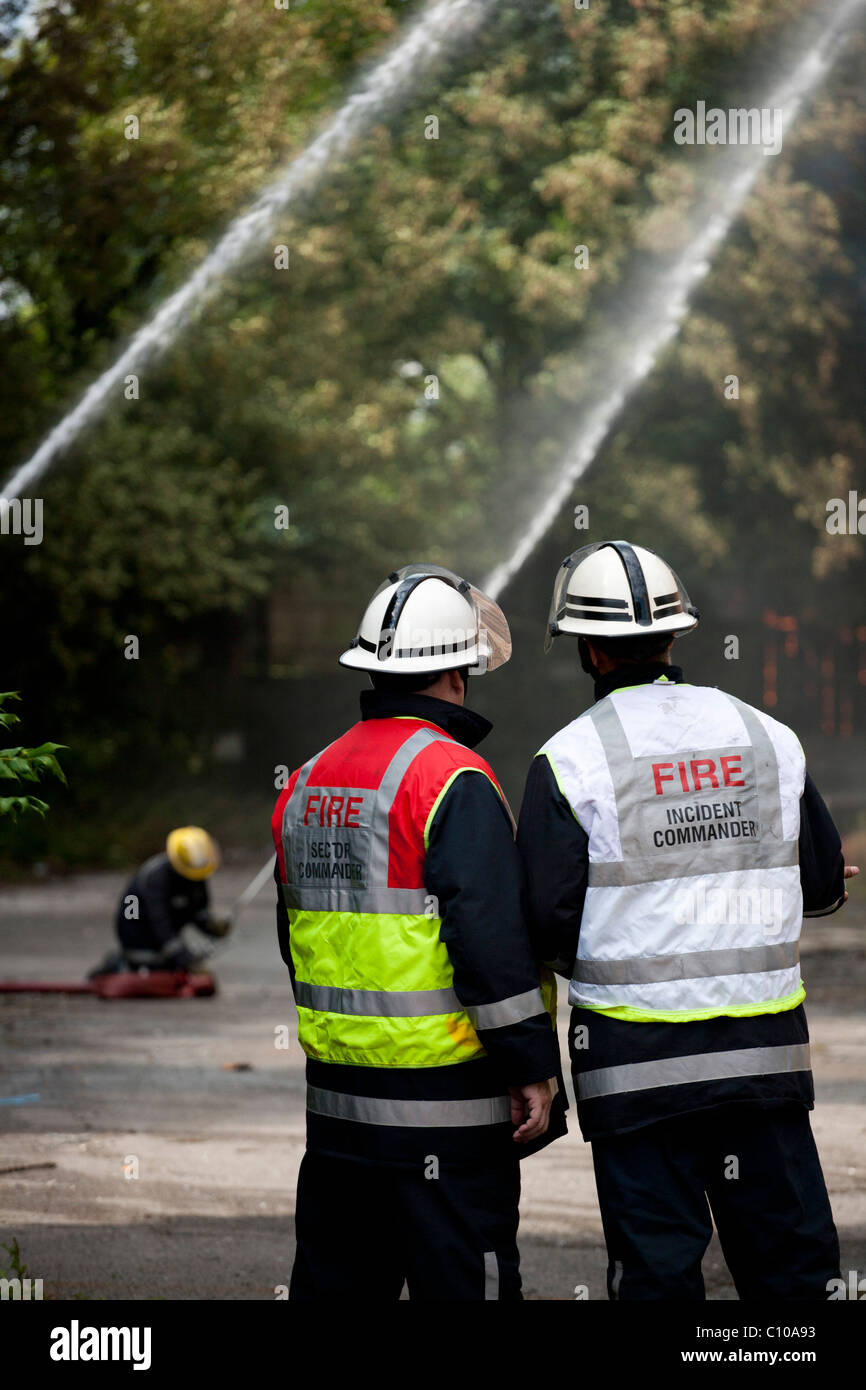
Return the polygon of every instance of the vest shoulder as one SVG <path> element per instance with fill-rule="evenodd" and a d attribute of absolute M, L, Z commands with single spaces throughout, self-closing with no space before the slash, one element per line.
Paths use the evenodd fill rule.
<path fill-rule="evenodd" d="M 448 772 L 461 768 L 472 768 L 483 772 L 490 777 L 494 777 L 493 770 L 487 761 L 478 753 L 453 739 L 437 739 L 424 748 L 419 756 L 430 769 L 441 769 Z"/>
<path fill-rule="evenodd" d="M 735 696 L 727 695 L 727 692 L 717 691 L 721 694 L 726 694 L 736 707 L 742 707 L 758 720 L 769 734 L 779 743 L 804 756 L 802 746 L 798 736 L 792 728 L 761 709 Z M 717 690 L 717 687 L 697 687 L 703 690 Z"/>
<path fill-rule="evenodd" d="M 677 700 L 696 705 L 741 708 L 758 719 L 769 732 L 776 732 L 780 737 L 792 740 L 799 746 L 799 740 L 794 730 L 763 710 L 717 686 L 695 684 L 688 682 L 672 682 L 668 684 L 655 682 L 650 685 L 624 687 L 609 693 L 599 704 L 611 701 L 616 705 L 623 705 L 645 703 L 655 698 L 657 691 L 662 690 L 668 698 L 672 692 Z"/>
<path fill-rule="evenodd" d="M 591 732 L 594 726 L 590 717 L 591 711 L 587 709 L 548 738 L 538 751 L 536 757 L 547 756 L 555 757 L 556 753 L 573 743 L 576 738 L 580 738 L 583 734 Z"/>

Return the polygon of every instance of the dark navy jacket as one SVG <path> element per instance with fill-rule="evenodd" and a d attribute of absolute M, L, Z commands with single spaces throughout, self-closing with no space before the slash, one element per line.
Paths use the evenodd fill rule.
<path fill-rule="evenodd" d="M 575 961 L 588 873 L 588 838 L 557 784 L 547 757 L 538 756 L 530 767 L 519 819 L 517 840 L 526 873 L 529 920 L 534 949 L 541 961 Z M 632 1063 L 754 1048 L 788 1047 L 809 1043 L 803 1004 L 785 1012 L 740 1018 L 727 1016 L 692 1022 L 631 1022 L 609 1017 L 591 1010 L 573 1008 L 569 1040 L 575 1087 L 580 1072 Z M 815 1104 L 811 1070 L 804 1070 L 659 1086 L 577 1101 L 578 1117 L 585 1140 L 623 1132 L 654 1122 L 733 1101 Z M 839 833 L 808 772 L 801 802 L 799 858 L 805 915 L 822 915 L 836 910 L 844 901 L 843 862 Z M 652 681 L 661 675 L 682 682 L 681 668 L 655 662 L 609 672 L 595 683 L 596 702 L 615 688 Z M 575 1028 L 586 1027 L 589 1046 L 574 1047 Z"/>

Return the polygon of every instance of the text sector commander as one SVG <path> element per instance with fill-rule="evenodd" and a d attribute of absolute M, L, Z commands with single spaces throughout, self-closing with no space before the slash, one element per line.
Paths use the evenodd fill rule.
<path fill-rule="evenodd" d="M 474 750 L 492 726 L 464 705 L 470 671 L 494 670 L 511 656 L 509 628 L 499 607 L 462 578 L 440 567 L 418 564 L 393 573 L 374 594 L 341 664 L 367 672 L 374 688 L 361 693 L 361 720 L 294 773 L 275 807 L 273 826 L 281 900 L 277 916 L 281 952 L 290 971 L 307 1065 L 307 1145 L 299 1176 L 296 1213 L 297 1250 L 290 1299 L 399 1299 L 405 1280 L 412 1300 L 513 1300 L 522 1297 L 517 1245 L 520 1158 L 565 1132 L 564 1098 L 555 1028 L 556 990 L 550 971 L 542 982 L 525 923 L 522 874 L 510 810 L 491 766 Z"/>

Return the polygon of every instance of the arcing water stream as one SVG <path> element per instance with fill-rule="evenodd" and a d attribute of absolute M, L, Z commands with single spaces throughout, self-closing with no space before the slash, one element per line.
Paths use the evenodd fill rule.
<path fill-rule="evenodd" d="M 592 378 L 595 385 L 565 459 L 546 485 L 547 499 L 516 542 L 509 556 L 490 573 L 482 587 L 493 599 L 501 594 L 542 540 L 564 506 L 573 487 L 596 456 L 622 406 L 649 373 L 666 345 L 675 335 L 685 315 L 691 295 L 704 276 L 758 176 L 768 163 L 761 144 L 715 147 L 708 159 L 723 177 L 714 178 L 696 204 L 691 221 L 694 231 L 681 253 L 654 281 L 648 281 L 625 308 L 611 348 L 609 326 L 583 340 L 580 354 L 593 364 Z M 789 133 L 805 98 L 830 71 L 850 22 L 865 0 L 849 0 L 834 13 L 819 41 L 808 49 L 779 87 L 770 94 L 765 109 L 782 111 L 782 131 Z"/>
<path fill-rule="evenodd" d="M 9 500 L 21 496 L 37 482 L 49 465 L 104 408 L 113 392 L 150 357 L 168 348 L 184 327 L 192 311 L 230 270 L 263 244 L 277 217 L 302 194 L 310 194 L 322 180 L 333 162 L 347 152 L 363 134 L 397 105 L 414 95 L 419 80 L 435 69 L 442 58 L 458 49 L 481 25 L 495 6 L 495 0 L 437 0 L 427 5 L 311 143 L 278 174 L 248 211 L 234 220 L 211 253 L 181 287 L 163 303 L 155 314 L 136 334 L 117 360 L 93 383 L 76 406 L 53 428 L 33 456 L 10 477 L 1 495 Z"/>
<path fill-rule="evenodd" d="M 49 465 L 105 407 L 112 391 L 150 356 L 167 348 L 179 335 L 192 312 L 221 279 L 264 241 L 277 216 L 301 194 L 311 192 L 323 179 L 331 162 L 347 151 L 383 115 L 411 95 L 419 79 L 434 69 L 443 55 L 477 30 L 494 8 L 495 0 L 435 0 L 415 20 L 309 146 L 272 181 L 249 211 L 235 219 L 209 256 L 136 334 L 129 345 L 45 439 L 33 456 L 10 478 L 2 494 L 7 500 L 19 496 L 37 482 Z M 680 326 L 690 300 L 765 164 L 764 147 L 759 144 L 715 147 L 712 161 L 716 175 L 697 201 L 691 220 L 693 231 L 681 253 L 632 297 L 613 335 L 609 326 L 580 344 L 582 357 L 594 362 L 591 390 L 572 444 L 547 487 L 547 499 L 515 544 L 509 556 L 489 575 L 483 588 L 492 596 L 499 595 L 535 549 L 562 509 L 572 488 L 596 456 L 622 406 L 647 375 Z M 789 132 L 805 98 L 830 71 L 849 23 L 866 0 L 846 0 L 828 22 L 821 37 L 795 65 L 793 71 L 769 97 L 766 109 L 782 111 L 782 130 Z"/>

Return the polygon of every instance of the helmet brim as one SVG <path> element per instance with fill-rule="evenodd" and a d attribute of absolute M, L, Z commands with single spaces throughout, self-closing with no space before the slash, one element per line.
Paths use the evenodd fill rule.
<path fill-rule="evenodd" d="M 580 548 L 565 558 L 557 574 L 550 606 L 544 644 L 544 651 L 548 653 L 556 636 L 565 635 L 621 639 L 653 634 L 683 635 L 698 625 L 699 617 L 682 582 L 672 568 L 666 565 L 677 590 L 681 611 L 656 618 L 645 624 L 603 616 L 601 612 L 593 613 L 592 618 L 568 616 L 568 587 L 573 571 L 594 553 L 607 547 L 616 549 L 626 543 L 598 542 Z M 610 608 L 626 605 L 611 601 Z M 594 606 L 604 600 L 591 600 Z"/>
<path fill-rule="evenodd" d="M 357 640 L 339 656 L 339 664 L 348 669 L 411 674 L 422 674 L 468 667 L 472 675 L 483 674 L 504 665 L 512 655 L 512 640 L 505 615 L 495 601 L 451 570 L 432 563 L 413 563 L 394 571 L 375 591 L 373 599 L 391 586 L 414 576 L 427 576 L 444 580 L 452 585 L 470 601 L 475 610 L 477 630 L 476 642 L 460 653 L 446 651 L 415 657 L 379 657 L 378 652 L 369 650 Z"/>

